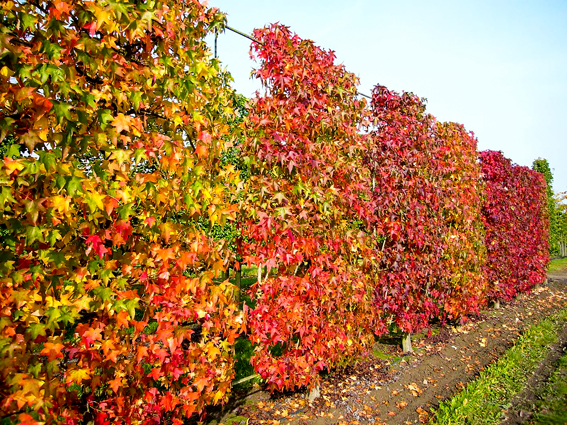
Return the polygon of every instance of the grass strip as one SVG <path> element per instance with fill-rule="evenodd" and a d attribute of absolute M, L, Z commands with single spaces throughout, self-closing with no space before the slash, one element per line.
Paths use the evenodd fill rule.
<path fill-rule="evenodd" d="M 536 412 L 529 424 L 567 424 L 567 354 L 566 352 L 558 361 L 557 368 L 543 391 L 538 397 L 538 401 L 536 404 Z"/>
<path fill-rule="evenodd" d="M 523 390 L 527 381 L 547 354 L 550 346 L 558 341 L 558 333 L 567 319 L 567 307 L 559 312 L 548 317 L 530 327 L 504 355 L 496 362 L 483 371 L 476 380 L 468 384 L 466 388 L 449 400 L 442 403 L 439 407 L 432 423 L 441 425 L 472 424 L 499 424 L 503 419 L 503 412 L 509 405 L 513 397 Z"/>
<path fill-rule="evenodd" d="M 562 271 L 567 269 L 567 258 L 563 258 L 561 259 L 555 259 L 550 261 L 548 268 L 549 272 L 555 272 Z"/>

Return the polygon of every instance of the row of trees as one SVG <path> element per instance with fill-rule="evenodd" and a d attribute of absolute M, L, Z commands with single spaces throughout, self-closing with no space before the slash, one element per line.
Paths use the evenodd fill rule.
<path fill-rule="evenodd" d="M 0 36 L 0 129 L 6 152 L 0 169 L 0 235 L 0 384 L 2 416 L 19 423 L 76 423 L 93 419 L 100 423 L 176 423 L 226 399 L 234 372 L 234 340 L 244 334 L 256 345 L 253 364 L 272 390 L 317 384 L 318 372 L 349 362 L 369 349 L 375 337 L 394 329 L 412 333 L 427 326 L 431 319 L 457 320 L 491 300 L 506 299 L 544 280 L 548 236 L 544 180 L 539 173 L 513 165 L 496 152 L 477 154 L 475 138 L 459 124 L 437 122 L 417 96 L 375 87 L 370 105 L 358 98 L 356 77 L 335 63 L 335 55 L 277 25 L 256 31 L 253 47 L 261 62 L 256 74 L 266 88 L 241 113 L 228 76 L 210 56 L 203 38 L 223 25 L 224 15 L 193 0 L 139 3 L 63 0 L 17 3 L 2 0 Z M 250 292 L 254 309 L 240 308 L 234 286 L 219 277 L 239 259 L 267 270 Z"/>
<path fill-rule="evenodd" d="M 266 90 L 249 103 L 250 114 L 239 149 L 250 167 L 249 193 L 241 207 L 247 218 L 241 223 L 244 239 L 240 252 L 246 262 L 276 270 L 253 288 L 252 294 L 256 307 L 250 314 L 250 337 L 257 347 L 252 363 L 271 389 L 293 388 L 316 384 L 321 369 L 330 369 L 367 350 L 375 336 L 396 329 L 409 334 L 425 328 L 433 319 L 454 320 L 474 312 L 491 300 L 506 300 L 546 280 L 548 224 L 543 175 L 528 168 L 516 166 L 497 152 L 477 153 L 475 137 L 457 123 L 440 123 L 425 111 L 424 101 L 411 93 L 397 94 L 378 84 L 374 89 L 370 109 L 357 97 L 357 79 L 334 61 L 334 55 L 291 33 L 287 27 L 275 25 L 253 33 L 258 42 L 252 46 L 262 65 L 256 72 Z"/>

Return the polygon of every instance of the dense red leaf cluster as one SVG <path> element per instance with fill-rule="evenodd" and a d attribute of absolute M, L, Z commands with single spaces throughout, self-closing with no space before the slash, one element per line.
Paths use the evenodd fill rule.
<path fill-rule="evenodd" d="M 545 280 L 549 228 L 543 175 L 513 164 L 498 152 L 477 152 L 475 137 L 457 123 L 440 123 L 425 111 L 424 101 L 411 93 L 397 93 L 376 85 L 370 108 L 357 94 L 357 78 L 336 62 L 335 54 L 293 34 L 286 26 L 274 25 L 254 32 L 253 52 L 261 64 L 255 74 L 264 87 L 250 102 L 241 128 L 235 129 L 232 91 L 218 61 L 211 59 L 204 38 L 223 24 L 224 16 L 196 1 L 156 2 L 140 5 L 121 0 L 106 4 L 76 0 L 38 3 L 1 1 L 3 14 L 0 24 L 0 142 L 8 140 L 0 170 L 0 386 L 2 415 L 28 423 L 176 423 L 226 400 L 234 374 L 234 341 L 249 326 L 249 339 L 256 345 L 252 363 L 272 391 L 316 385 L 320 371 L 344 364 L 370 349 L 375 336 L 394 330 L 413 333 L 429 325 L 430 319 L 453 320 L 477 310 L 488 299 L 508 299 Z M 250 293 L 254 308 L 241 310 L 235 298 L 236 287 L 218 277 L 236 257 L 214 229 L 239 216 L 238 255 L 261 271 Z M 225 161 L 228 155 L 239 155 L 238 167 Z"/>
<path fill-rule="evenodd" d="M 513 170 L 516 184 L 516 209 L 517 229 L 518 233 L 516 246 L 517 260 L 518 267 L 514 269 L 520 292 L 524 292 L 545 281 L 547 273 L 547 265 L 549 261 L 549 213 L 546 196 L 547 185 L 543 174 L 525 166 L 514 166 Z"/>
<path fill-rule="evenodd" d="M 425 106 L 422 99 L 410 93 L 397 94 L 380 85 L 373 90 L 372 113 L 376 130 L 371 133 L 368 159 L 374 181 L 373 197 L 376 203 L 377 233 L 380 249 L 378 283 L 375 287 L 374 302 L 377 317 L 375 330 L 379 335 L 388 331 L 387 323 L 392 320 L 403 332 L 414 332 L 424 327 L 439 311 L 438 300 L 441 295 L 435 284 L 441 280 L 443 270 L 442 265 L 444 229 L 440 214 L 443 201 L 443 191 L 438 164 L 439 144 L 435 134 L 435 118 L 425 113 Z"/>
<path fill-rule="evenodd" d="M 485 286 L 482 271 L 484 253 L 480 215 L 482 186 L 477 158 L 476 141 L 461 125 L 450 123 L 439 123 L 432 115 L 426 114 L 423 100 L 410 93 L 399 94 L 377 85 L 373 93 L 372 112 L 376 129 L 371 134 L 368 161 L 372 170 L 375 187 L 373 193 L 377 208 L 375 212 L 381 251 L 379 281 L 375 287 L 376 329 L 377 334 L 387 332 L 386 324 L 393 321 L 401 331 L 414 332 L 428 325 L 430 318 L 437 317 L 453 319 L 476 310 L 483 298 Z"/>
<path fill-rule="evenodd" d="M 527 291 L 535 285 L 544 281 L 546 276 L 546 267 L 549 260 L 548 248 L 549 226 L 546 202 L 546 184 L 542 174 L 529 168 L 515 165 L 500 152 L 494 151 L 482 151 L 480 157 L 485 185 L 485 199 L 483 207 L 483 220 L 486 233 L 485 241 L 487 256 L 485 275 L 490 287 L 489 297 L 494 300 L 509 300 L 519 293 Z"/>
<path fill-rule="evenodd" d="M 371 294 L 369 272 L 372 259 L 372 242 L 367 232 L 373 217 L 373 206 L 370 194 L 370 173 L 363 163 L 365 147 L 360 128 L 366 103 L 357 99 L 357 78 L 335 63 L 335 55 L 291 33 L 287 27 L 275 25 L 254 32 L 254 37 L 262 43 L 253 45 L 262 66 L 255 73 L 264 85 L 265 93 L 252 99 L 242 152 L 250 166 L 251 176 L 243 208 L 245 241 L 241 250 L 246 261 L 267 269 L 267 275 L 251 291 L 256 307 L 250 314 L 250 339 L 257 345 L 252 364 L 272 389 L 292 388 L 315 383 L 321 370 L 330 368 L 364 351 L 373 340 L 370 325 L 372 314 L 368 300 Z"/>

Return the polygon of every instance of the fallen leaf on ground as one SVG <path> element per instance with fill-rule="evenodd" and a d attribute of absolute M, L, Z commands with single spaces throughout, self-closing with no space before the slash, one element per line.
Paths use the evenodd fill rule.
<path fill-rule="evenodd" d="M 406 401 L 402 401 L 400 402 L 396 402 L 395 404 L 398 409 L 402 410 L 406 407 L 408 403 Z"/>

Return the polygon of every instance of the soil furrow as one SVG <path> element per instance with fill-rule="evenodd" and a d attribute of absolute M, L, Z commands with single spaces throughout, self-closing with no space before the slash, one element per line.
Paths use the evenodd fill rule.
<path fill-rule="evenodd" d="M 260 391 L 225 409 L 229 414 L 217 418 L 223 423 L 230 423 L 230 417 L 236 415 L 249 418 L 248 424 L 313 424 L 317 425 L 382 423 L 399 424 L 426 423 L 432 418 L 431 410 L 437 407 L 440 401 L 450 398 L 478 376 L 481 371 L 496 360 L 513 345 L 519 336 L 532 325 L 567 305 L 567 275 L 550 277 L 548 284 L 540 286 L 530 294 L 520 296 L 511 303 L 504 304 L 500 310 L 488 310 L 478 318 L 461 326 L 441 329 L 438 334 L 423 338 L 414 342 L 415 354 L 404 357 L 397 346 L 377 346 L 377 350 L 402 358 L 399 362 L 389 361 L 372 356 L 367 360 L 341 371 L 337 371 L 324 379 L 321 386 L 321 398 L 308 403 L 304 393 L 298 392 L 275 396 Z M 510 418 L 517 409 L 521 417 L 522 405 L 518 402 L 517 407 L 511 409 Z M 538 385 L 534 378 L 532 388 Z M 546 374 L 542 365 L 541 374 Z"/>

